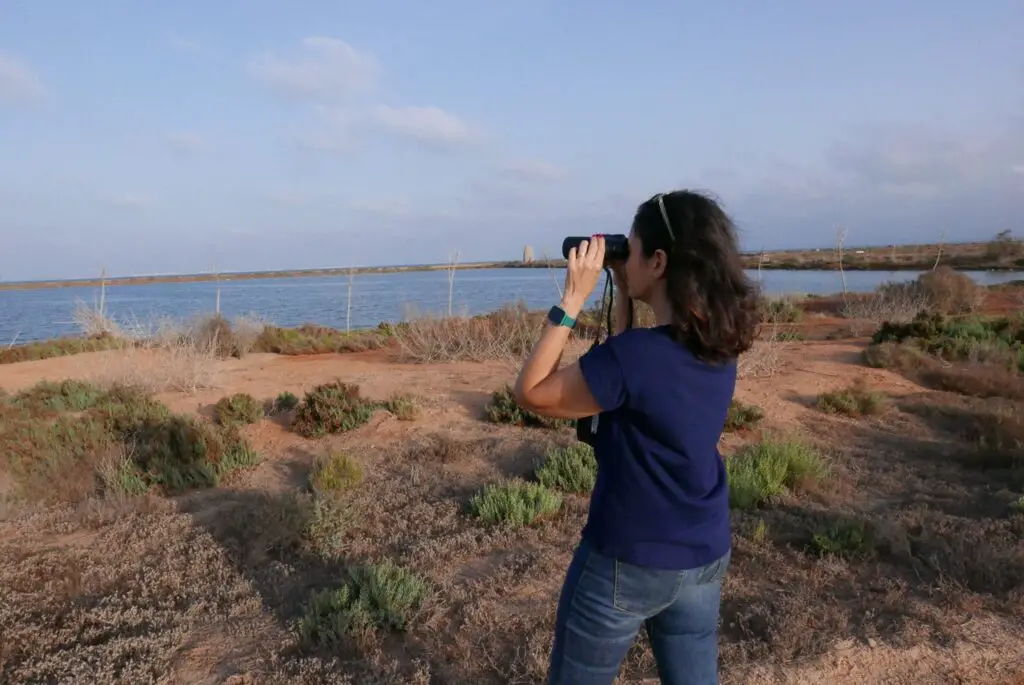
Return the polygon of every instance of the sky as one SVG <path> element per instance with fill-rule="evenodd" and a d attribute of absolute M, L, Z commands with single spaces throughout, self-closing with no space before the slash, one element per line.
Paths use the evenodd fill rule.
<path fill-rule="evenodd" d="M 848 245 L 988 239 L 1003 229 L 1024 237 L 1024 4 L 1020 0 L 819 2 L 620 0 L 232 0 L 143 3 L 127 0 L 0 0 L 0 280 L 181 273 L 519 259 L 528 244 L 537 256 L 558 256 L 563 236 L 627 231 L 637 204 L 657 192 L 687 187 L 714 193 L 735 220 L 745 250 L 830 246 L 842 230 Z"/>

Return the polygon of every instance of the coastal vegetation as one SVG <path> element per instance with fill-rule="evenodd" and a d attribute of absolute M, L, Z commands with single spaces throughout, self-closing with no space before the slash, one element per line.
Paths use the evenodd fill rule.
<path fill-rule="evenodd" d="M 231 320 L 215 315 L 148 328 L 144 335 L 94 312 L 81 338 L 9 346 L 0 356 L 0 682 L 152 682 L 171 674 L 181 682 L 273 683 L 530 683 L 543 681 L 560 584 L 585 518 L 598 467 L 593 452 L 575 439 L 573 422 L 544 419 L 518 408 L 508 389 L 512 376 L 543 326 L 543 313 L 513 304 L 488 315 L 416 318 L 350 333 L 313 325 L 291 330 L 250 318 Z M 720 446 L 729 480 L 734 532 L 733 561 L 724 587 L 721 657 L 723 683 L 1013 682 L 1024 654 L 1019 636 L 1024 617 L 1024 330 L 1021 285 L 986 288 L 941 265 L 909 283 L 883 285 L 874 293 L 765 298 L 761 335 L 740 361 L 740 378 Z M 621 682 L 639 683 L 657 674 L 646 634 L 626 658 Z M 591 310 L 571 342 L 566 362 L 587 350 L 598 318 Z"/>

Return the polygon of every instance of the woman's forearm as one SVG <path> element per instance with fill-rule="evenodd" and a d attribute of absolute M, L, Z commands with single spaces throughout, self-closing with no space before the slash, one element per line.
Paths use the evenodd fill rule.
<path fill-rule="evenodd" d="M 538 342 L 524 364 L 516 383 L 515 392 L 517 399 L 525 399 L 531 390 L 555 372 L 558 368 L 571 332 L 570 328 L 564 326 L 546 325 Z M 583 304 L 575 301 L 562 300 L 561 308 L 572 318 L 578 318 Z"/>

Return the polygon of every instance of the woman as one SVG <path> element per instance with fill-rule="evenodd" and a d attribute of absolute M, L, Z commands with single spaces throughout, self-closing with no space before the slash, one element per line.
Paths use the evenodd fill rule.
<path fill-rule="evenodd" d="M 673 685 L 708 685 L 717 683 L 717 632 L 721 585 L 730 560 L 731 546 L 727 478 L 717 446 L 736 385 L 736 357 L 751 346 L 758 322 L 756 290 L 743 271 L 733 223 L 715 201 L 693 191 L 658 194 L 639 206 L 630 232 L 628 261 L 612 265 L 618 294 L 614 334 L 571 365 L 558 369 L 570 330 L 601 275 L 605 251 L 604 238 L 597 236 L 570 252 L 563 299 L 516 381 L 515 396 L 520 405 L 542 415 L 561 418 L 595 417 L 593 440 L 599 470 L 587 521 L 561 591 L 548 683 L 580 685 L 611 684 L 642 624 L 646 626 L 662 683 Z M 630 328 L 628 298 L 648 304 L 657 316 L 655 328 Z"/>

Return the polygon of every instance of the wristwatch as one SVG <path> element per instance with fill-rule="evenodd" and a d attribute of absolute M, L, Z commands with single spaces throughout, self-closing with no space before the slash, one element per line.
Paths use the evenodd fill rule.
<path fill-rule="evenodd" d="M 576 319 L 570 316 L 559 306 L 556 305 L 549 310 L 547 318 L 552 323 L 557 326 L 564 326 L 571 329 L 575 327 L 576 323 Z"/>

